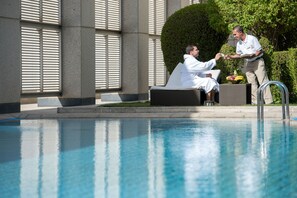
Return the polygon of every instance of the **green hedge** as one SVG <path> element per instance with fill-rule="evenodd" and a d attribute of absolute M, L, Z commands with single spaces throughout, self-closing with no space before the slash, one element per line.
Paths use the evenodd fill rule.
<path fill-rule="evenodd" d="M 295 103 L 297 103 L 297 48 L 290 48 L 288 51 L 288 56 L 287 65 L 290 78 L 290 90 L 289 88 L 290 94 L 290 100 Z"/>
<path fill-rule="evenodd" d="M 198 59 L 202 61 L 207 61 L 213 58 L 220 48 L 224 42 L 226 42 L 227 34 L 219 33 L 209 26 L 209 16 L 207 6 L 207 4 L 195 4 L 179 10 L 170 16 L 164 25 L 162 30 L 161 37 L 161 45 L 163 53 L 164 61 L 168 71 L 171 73 L 179 62 L 183 62 L 183 56 L 185 53 L 185 49 L 188 44 L 197 44 L 200 51 L 199 57 Z"/>
<path fill-rule="evenodd" d="M 286 79 L 284 79 L 285 73 L 289 73 L 287 71 L 286 61 L 288 58 L 288 52 L 286 51 L 281 51 L 279 52 L 274 52 L 271 57 L 272 62 L 270 67 L 271 69 L 271 76 L 269 76 L 269 80 L 279 81 L 284 83 L 288 88 L 289 89 L 288 83 L 283 81 Z M 271 85 L 271 89 L 273 97 L 275 103 L 281 103 L 281 97 L 279 87 Z M 266 63 L 267 67 L 266 65 L 267 68 L 270 66 Z"/>
<path fill-rule="evenodd" d="M 273 52 L 271 56 L 270 55 L 271 63 L 272 64 L 266 63 L 266 67 L 269 68 L 270 72 L 268 73 L 270 81 L 271 80 L 279 81 L 285 84 L 288 89 L 289 93 L 289 97 L 290 103 L 297 103 L 297 50 L 296 48 L 292 48 L 287 51 Z M 272 85 L 271 88 L 275 103 L 281 103 L 281 96 L 280 91 L 278 87 Z"/>

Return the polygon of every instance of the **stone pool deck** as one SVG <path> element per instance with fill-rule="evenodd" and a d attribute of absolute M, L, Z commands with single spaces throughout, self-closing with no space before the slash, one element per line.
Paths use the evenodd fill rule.
<path fill-rule="evenodd" d="M 4 114 L 0 114 L 0 119 L 14 118 L 29 119 L 42 119 L 65 118 L 117 118 L 122 117 L 139 118 L 143 117 L 156 118 L 231 118 L 257 118 L 257 106 L 248 105 L 244 106 L 222 106 L 218 105 L 214 106 L 185 106 L 167 107 L 163 106 L 149 107 L 102 107 L 100 104 L 84 106 L 64 107 L 51 107 L 53 108 L 38 107 L 37 104 L 28 104 L 26 105 L 22 105 L 20 113 Z M 278 119 L 282 119 L 282 106 L 268 105 L 264 107 L 264 118 Z M 291 119 L 297 119 L 297 106 L 290 106 L 290 115 Z"/>

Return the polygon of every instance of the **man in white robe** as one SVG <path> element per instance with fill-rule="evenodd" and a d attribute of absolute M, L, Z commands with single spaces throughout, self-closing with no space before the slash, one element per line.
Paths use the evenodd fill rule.
<path fill-rule="evenodd" d="M 202 77 L 201 74 L 203 71 L 210 70 L 214 67 L 216 66 L 216 61 L 220 59 L 223 56 L 219 53 L 217 53 L 214 59 L 212 59 L 206 62 L 201 62 L 196 59 L 199 55 L 199 51 L 197 46 L 195 45 L 188 45 L 186 49 L 186 53 L 184 56 L 184 66 L 181 70 L 181 80 L 183 87 L 189 88 L 189 87 L 193 88 L 202 89 L 206 92 L 206 105 L 213 105 L 214 103 L 214 97 L 215 91 L 219 91 L 219 85 L 217 81 L 215 79 L 211 78 L 211 75 L 207 75 L 206 77 Z"/>

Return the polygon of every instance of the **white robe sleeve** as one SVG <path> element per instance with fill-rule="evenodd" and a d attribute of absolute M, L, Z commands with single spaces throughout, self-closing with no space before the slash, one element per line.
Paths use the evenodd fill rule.
<path fill-rule="evenodd" d="M 185 64 L 188 71 L 188 72 L 192 73 L 199 72 L 207 70 L 211 70 L 214 66 L 215 68 L 216 63 L 215 59 L 211 59 L 210 61 L 205 62 L 201 62 L 197 60 L 197 59 L 193 57 L 188 57 L 190 58 L 185 59 L 184 65 Z"/>

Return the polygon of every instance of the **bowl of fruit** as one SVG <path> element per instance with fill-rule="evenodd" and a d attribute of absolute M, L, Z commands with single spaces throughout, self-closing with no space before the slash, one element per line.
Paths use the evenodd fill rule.
<path fill-rule="evenodd" d="M 227 76 L 226 79 L 227 80 L 231 83 L 234 84 L 238 84 L 245 78 L 243 76 L 239 75 L 229 75 L 231 76 Z"/>

